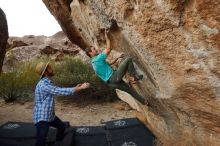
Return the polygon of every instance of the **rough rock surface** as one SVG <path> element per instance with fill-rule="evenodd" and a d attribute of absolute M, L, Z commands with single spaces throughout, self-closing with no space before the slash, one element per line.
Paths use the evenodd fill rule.
<path fill-rule="evenodd" d="M 8 29 L 7 22 L 5 14 L 1 8 L 0 9 L 0 74 L 2 71 L 2 67 L 6 51 L 6 47 L 8 38 L 9 37 L 8 33 Z"/>
<path fill-rule="evenodd" d="M 125 53 L 130 56 L 134 57 L 139 71 L 144 74 L 144 80 L 136 88 L 149 102 L 150 106 L 142 110 L 148 122 L 148 126 L 157 137 L 166 145 L 220 145 L 220 44 L 220 0 L 208 0 L 204 1 L 196 0 L 181 0 L 177 1 L 171 0 L 92 0 L 43 0 L 47 7 L 59 22 L 63 30 L 72 41 L 84 49 L 87 46 L 92 45 L 98 48 L 105 48 L 104 32 L 104 28 L 110 28 L 113 47 L 117 50 Z"/>

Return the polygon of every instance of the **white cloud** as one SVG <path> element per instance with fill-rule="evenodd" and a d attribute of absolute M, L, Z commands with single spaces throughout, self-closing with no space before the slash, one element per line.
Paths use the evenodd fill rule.
<path fill-rule="evenodd" d="M 0 6 L 5 13 L 7 18 L 9 34 L 11 36 L 35 35 L 43 35 L 50 36 L 61 30 L 61 29 L 58 23 L 55 19 L 50 13 L 49 11 L 41 0 L 0 0 Z"/>

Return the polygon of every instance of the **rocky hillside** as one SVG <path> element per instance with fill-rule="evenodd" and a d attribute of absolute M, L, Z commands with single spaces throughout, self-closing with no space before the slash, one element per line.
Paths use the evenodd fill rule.
<path fill-rule="evenodd" d="M 104 31 L 105 28 L 110 28 L 112 42 L 115 50 L 126 53 L 126 55 L 136 58 L 136 62 L 140 72 L 144 73 L 144 80 L 139 85 L 138 91 L 149 101 L 149 107 L 142 107 L 141 110 L 148 122 L 148 126 L 159 139 L 166 145 L 219 145 L 220 141 L 220 68 L 220 16 L 220 0 L 208 0 L 204 1 L 196 0 L 181 0 L 177 1 L 171 0 L 168 1 L 162 0 L 74 0 L 42 0 L 57 20 L 68 37 L 73 42 L 83 49 L 88 46 L 92 45 L 101 49 L 105 48 Z"/>
<path fill-rule="evenodd" d="M 9 37 L 8 33 L 8 29 L 7 22 L 5 14 L 1 8 L 0 9 L 0 74 L 2 71 L 2 66 L 4 59 L 6 51 L 6 47 L 8 38 Z"/>
<path fill-rule="evenodd" d="M 80 49 L 80 48 L 72 43 L 63 32 L 59 32 L 54 35 L 49 37 L 43 36 L 37 36 L 29 35 L 22 37 L 10 37 L 8 40 L 8 49 L 4 62 L 3 70 L 6 71 L 9 69 L 11 64 L 13 65 L 17 62 L 28 61 L 37 57 L 41 57 L 43 55 L 47 55 L 51 57 L 51 59 L 57 60 L 57 61 L 62 59 L 66 54 L 71 55 L 73 56 L 78 55 L 82 58 L 84 54 Z"/>

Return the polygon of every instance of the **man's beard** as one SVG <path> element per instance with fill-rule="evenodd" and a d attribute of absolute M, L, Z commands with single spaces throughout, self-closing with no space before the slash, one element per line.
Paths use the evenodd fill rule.
<path fill-rule="evenodd" d="M 52 72 L 47 74 L 49 75 L 47 76 L 53 77 L 54 75 L 54 73 Z"/>

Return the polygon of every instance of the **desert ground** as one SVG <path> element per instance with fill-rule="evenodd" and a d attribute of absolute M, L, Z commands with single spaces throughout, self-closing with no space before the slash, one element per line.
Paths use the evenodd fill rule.
<path fill-rule="evenodd" d="M 101 125 L 103 122 L 111 120 L 134 117 L 135 115 L 135 111 L 133 110 L 126 104 L 121 101 L 109 102 L 104 102 L 90 101 L 80 102 L 82 103 L 76 102 L 72 103 L 72 102 L 68 103 L 60 101 L 56 101 L 55 109 L 56 111 L 56 115 L 61 119 L 64 121 L 69 121 L 71 125 L 78 126 L 90 126 Z M 1 125 L 9 121 L 26 122 L 33 122 L 33 113 L 34 103 L 33 101 L 25 102 L 20 102 L 8 103 L 6 104 L 2 99 L 0 102 L 0 123 Z"/>

